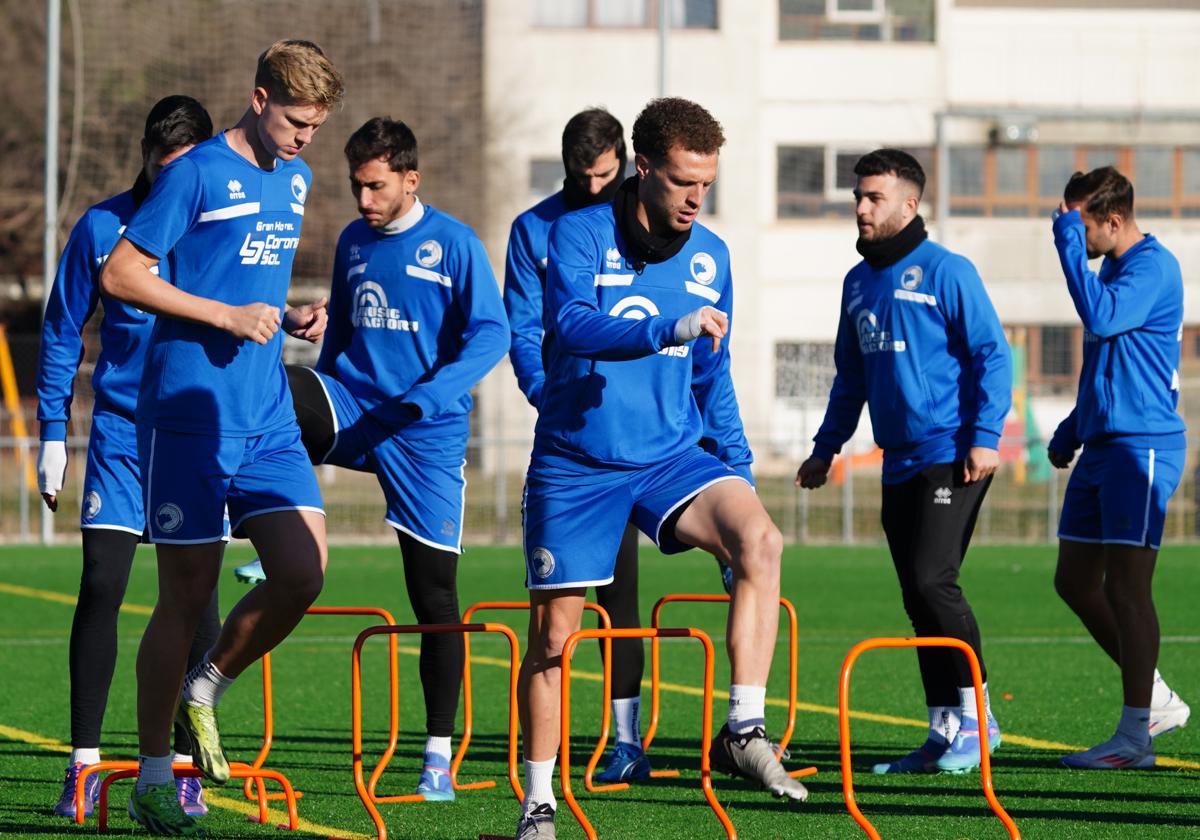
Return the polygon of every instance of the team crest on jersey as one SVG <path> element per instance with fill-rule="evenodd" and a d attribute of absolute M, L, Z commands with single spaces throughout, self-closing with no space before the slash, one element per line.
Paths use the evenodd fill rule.
<path fill-rule="evenodd" d="M 226 185 L 229 192 L 229 198 L 232 200 L 246 199 L 246 195 L 240 182 L 235 179 L 231 179 Z"/>
<path fill-rule="evenodd" d="M 93 490 L 87 493 L 84 498 L 82 512 L 82 517 L 87 520 L 93 519 L 100 512 L 102 505 L 101 497 L 97 491 Z"/>
<path fill-rule="evenodd" d="M 617 248 L 613 247 L 606 250 L 605 263 L 607 268 L 621 269 L 623 265 L 623 261 L 620 252 Z"/>
<path fill-rule="evenodd" d="M 923 278 L 923 269 L 918 265 L 914 265 L 905 269 L 901 275 L 900 282 L 903 288 L 910 291 L 917 289 L 921 285 Z"/>
<path fill-rule="evenodd" d="M 291 182 L 291 191 L 297 203 L 302 204 L 305 202 L 308 186 L 304 179 L 299 173 L 295 173 L 292 177 Z"/>
<path fill-rule="evenodd" d="M 714 258 L 706 252 L 699 252 L 692 256 L 690 264 L 690 272 L 695 281 L 705 286 L 711 285 L 716 277 L 716 264 Z"/>
<path fill-rule="evenodd" d="M 649 316 L 656 316 L 660 314 L 654 302 L 643 296 L 636 295 L 624 298 L 614 305 L 609 312 L 611 316 L 637 320 L 641 320 Z"/>
<path fill-rule="evenodd" d="M 416 251 L 416 260 L 422 267 L 431 268 L 439 263 L 443 255 L 442 247 L 438 241 L 430 239 L 424 242 L 419 245 Z"/>
<path fill-rule="evenodd" d="M 184 516 L 180 508 L 175 503 L 164 503 L 159 506 L 155 513 L 155 520 L 158 530 L 168 534 L 176 532 L 183 525 Z"/>
<path fill-rule="evenodd" d="M 532 553 L 531 557 L 532 569 L 538 577 L 544 579 L 550 576 L 553 572 L 555 568 L 555 559 L 551 551 L 543 547 L 536 547 Z"/>

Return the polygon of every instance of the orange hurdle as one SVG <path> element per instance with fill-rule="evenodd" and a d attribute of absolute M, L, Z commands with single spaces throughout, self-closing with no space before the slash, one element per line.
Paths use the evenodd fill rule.
<path fill-rule="evenodd" d="M 392 639 L 401 634 L 450 633 L 482 633 L 499 633 L 508 640 L 510 648 L 508 778 L 517 800 L 523 800 L 523 793 L 517 774 L 517 743 L 518 723 L 516 691 L 519 666 L 518 643 L 514 632 L 506 625 L 492 623 L 458 624 L 386 625 L 369 627 L 360 632 L 354 643 L 352 653 L 352 730 L 353 772 L 356 790 L 376 827 L 379 840 L 387 840 L 387 831 L 385 823 L 376 806 L 378 802 L 402 802 L 423 801 L 423 794 L 412 794 L 399 796 L 375 797 L 363 779 L 362 730 L 361 651 L 365 640 L 373 636 L 387 635 Z"/>
<path fill-rule="evenodd" d="M 463 680 L 464 714 L 464 731 L 461 742 L 451 765 L 450 776 L 455 790 L 467 790 L 493 787 L 496 783 L 492 780 L 462 784 L 457 781 L 457 774 L 470 742 L 472 731 L 472 688 L 469 639 L 464 637 L 465 654 Z M 612 789 L 612 785 L 594 785 L 592 779 L 595 766 L 599 761 L 607 742 L 611 723 L 611 639 L 603 639 L 603 703 L 601 732 L 598 745 L 585 771 L 585 787 L 590 793 Z M 469 624 L 474 613 L 480 610 L 528 610 L 531 606 L 529 601 L 484 601 L 471 605 L 463 614 L 463 622 Z M 603 628 L 611 630 L 611 620 L 606 610 L 596 603 L 585 602 L 584 609 L 595 612 Z"/>
<path fill-rule="evenodd" d="M 280 772 L 239 762 L 230 764 L 230 775 L 234 778 L 254 779 L 260 789 L 258 818 L 249 818 L 265 825 L 268 817 L 267 796 L 263 792 L 265 779 L 278 782 L 283 789 L 282 797 L 286 802 L 288 817 L 287 829 L 293 831 L 298 830 L 298 818 L 295 793 L 288 779 Z M 138 765 L 136 761 L 103 761 L 83 768 L 79 776 L 84 780 L 93 773 L 114 770 L 101 781 L 99 796 L 98 819 L 98 833 L 107 833 L 109 787 L 113 782 L 127 778 L 136 778 L 138 774 Z M 191 765 L 175 763 L 172 767 L 175 777 L 201 777 L 202 773 Z M 76 823 L 83 824 L 83 785 L 79 785 L 76 794 Z"/>
<path fill-rule="evenodd" d="M 397 746 L 399 722 L 398 683 L 398 649 L 396 637 L 392 636 L 389 641 L 390 715 L 388 746 L 370 776 L 367 790 L 376 801 L 394 801 L 388 797 L 377 797 L 375 791 L 377 783 L 394 753 Z M 263 744 L 250 767 L 257 768 L 263 766 L 271 749 L 273 741 L 273 685 L 270 652 L 262 657 L 264 724 Z M 372 607 L 311 607 L 306 610 L 307 615 L 373 616 L 381 619 L 387 624 L 392 625 L 396 623 L 391 613 L 384 608 Z M 251 801 L 262 796 L 272 800 L 283 798 L 283 793 L 265 793 L 260 785 L 256 796 L 251 790 L 251 779 L 247 778 L 243 786 L 243 796 Z M 302 798 L 302 792 L 296 792 L 295 797 Z"/>
<path fill-rule="evenodd" d="M 596 840 L 598 835 L 578 804 L 571 789 L 570 770 L 570 677 L 572 656 L 578 643 L 585 639 L 644 638 L 696 638 L 704 646 L 705 666 L 703 690 L 701 757 L 701 787 L 710 806 L 725 830 L 728 840 L 737 840 L 736 830 L 714 793 L 711 782 L 711 771 L 708 752 L 711 739 L 714 654 L 710 638 L 703 631 L 693 628 L 651 628 L 587 629 L 576 631 L 568 637 L 562 652 L 561 744 L 560 749 L 562 795 L 589 839 Z M 623 789 L 628 787 L 627 782 L 607 786 L 603 789 Z"/>
<path fill-rule="evenodd" d="M 849 706 L 849 690 L 852 667 L 859 656 L 867 650 L 878 648 L 945 647 L 958 649 L 966 655 L 971 670 L 978 710 L 985 710 L 981 667 L 970 645 L 959 639 L 943 637 L 897 638 L 881 637 L 864 640 L 853 647 L 847 655 L 841 669 L 839 689 L 839 730 L 844 799 L 850 814 L 871 840 L 880 840 L 880 834 L 858 808 L 854 794 L 850 747 Z M 1008 830 L 1011 840 L 1020 840 L 1019 829 L 1000 803 L 994 792 L 992 781 L 989 750 L 981 748 L 980 772 L 985 796 L 993 811 Z M 986 729 L 986 720 L 981 720 L 980 727 Z M 981 744 L 986 735 L 985 731 L 981 733 Z"/>
<path fill-rule="evenodd" d="M 787 746 L 794 731 L 796 715 L 798 667 L 798 620 L 795 608 L 788 599 L 781 597 L 778 602 L 789 618 L 789 693 L 786 728 L 778 743 L 777 757 L 782 761 Z M 648 751 L 657 731 L 660 711 L 660 680 L 659 643 L 656 637 L 651 642 L 651 711 L 646 733 L 643 739 L 643 750 Z M 670 602 L 728 603 L 731 599 L 728 594 L 669 594 L 659 599 L 652 610 L 651 627 L 660 627 L 660 615 L 663 607 Z M 818 772 L 816 767 L 808 767 L 789 772 L 790 777 L 796 778 L 814 775 Z M 651 777 L 677 777 L 679 773 L 673 770 L 651 771 Z"/>

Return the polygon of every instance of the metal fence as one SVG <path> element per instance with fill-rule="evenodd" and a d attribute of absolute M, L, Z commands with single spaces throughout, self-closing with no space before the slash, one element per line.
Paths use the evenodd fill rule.
<path fill-rule="evenodd" d="M 758 493 L 788 543 L 872 543 L 884 540 L 880 524 L 880 469 L 877 456 L 863 447 L 836 460 L 829 485 L 816 491 L 802 491 L 791 483 L 798 463 L 793 453 L 807 450 L 799 436 L 752 436 L 751 442 L 760 458 L 756 465 Z M 77 539 L 86 438 L 70 438 L 68 471 L 57 514 L 47 512 L 35 487 L 27 480 L 37 453 L 37 440 L 0 438 L 0 533 L 4 542 L 70 541 Z M 468 458 L 464 545 L 518 544 L 521 532 L 521 493 L 531 445 L 530 439 L 472 438 Z M 1006 438 L 1001 445 L 1006 457 L 983 506 L 975 531 L 976 542 L 1007 543 L 1046 543 L 1054 540 L 1067 471 L 1026 469 L 1023 481 L 1013 453 L 1023 452 L 1023 440 Z M 383 522 L 384 500 L 373 476 L 322 465 L 316 469 L 326 505 L 329 537 L 333 543 L 388 543 L 393 540 L 392 529 Z M 1191 464 L 1169 505 L 1164 543 L 1194 540 L 1198 533 L 1195 475 Z M 485 471 L 482 464 L 497 466 Z"/>

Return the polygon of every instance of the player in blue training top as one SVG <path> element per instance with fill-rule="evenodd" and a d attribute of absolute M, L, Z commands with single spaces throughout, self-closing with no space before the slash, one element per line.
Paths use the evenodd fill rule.
<path fill-rule="evenodd" d="M 459 623 L 456 579 L 464 510 L 464 475 L 472 388 L 495 366 L 509 348 L 508 329 L 498 286 L 481 242 L 469 227 L 417 198 L 420 180 L 416 138 L 404 122 L 374 117 L 352 134 L 345 147 L 352 188 L 362 218 L 349 224 L 340 235 L 335 257 L 327 329 L 316 369 L 288 367 L 288 377 L 302 436 L 312 461 L 374 472 L 384 493 L 387 521 L 397 532 L 410 602 L 419 623 Z M 425 697 L 427 736 L 422 773 L 416 790 L 430 802 L 455 799 L 450 777 L 451 743 L 465 656 L 461 634 L 426 634 L 421 637 L 420 671 Z"/>
<path fill-rule="evenodd" d="M 1142 234 L 1134 217 L 1133 185 L 1111 166 L 1071 176 L 1053 226 L 1054 239 L 1069 291 L 1084 328 L 1083 361 L 1075 410 L 1059 425 L 1048 446 L 1049 461 L 1059 469 L 1068 467 L 1081 444 L 1084 448 L 1068 482 L 1060 518 L 1056 589 L 1098 643 L 1121 669 L 1124 704 L 1115 734 L 1099 746 L 1062 758 L 1066 766 L 1099 769 L 1154 767 L 1153 738 L 1187 724 L 1190 708 L 1158 674 L 1159 628 L 1150 590 L 1168 502 L 1180 482 L 1186 454 L 1186 426 L 1178 414 L 1180 345 L 1183 325 L 1183 285 L 1178 261 L 1154 236 Z M 1089 270 L 1088 259 L 1105 257 L 1098 274 Z"/>
<path fill-rule="evenodd" d="M 72 748 L 62 794 L 52 813 L 74 819 L 76 784 L 81 768 L 100 761 L 100 733 L 117 655 L 117 616 L 126 590 L 135 550 L 145 531 L 134 414 L 145 348 L 154 322 L 153 316 L 105 295 L 99 331 L 101 346 L 92 381 L 94 396 L 81 511 L 83 567 L 69 645 L 71 728 Z M 67 465 L 66 441 L 75 377 L 84 352 L 82 331 L 102 298 L 98 280 L 102 265 L 163 167 L 212 136 L 212 121 L 202 105 L 192 97 L 177 95 L 158 100 L 147 116 L 141 146 L 143 165 L 132 188 L 92 207 L 79 219 L 63 252 L 43 320 L 37 386 L 41 444 L 38 459 L 39 488 L 49 509 L 56 512 Z M 215 588 L 193 636 L 188 663 L 196 665 L 221 631 Z M 178 778 L 175 786 L 185 811 L 195 817 L 207 812 L 199 779 Z M 184 729 L 175 727 L 175 761 L 190 762 L 190 742 Z M 90 815 L 99 793 L 99 775 L 91 775 L 84 799 L 85 815 Z"/>
<path fill-rule="evenodd" d="M 286 310 L 286 297 L 311 179 L 310 169 L 297 158 L 342 95 L 342 79 L 318 46 L 304 40 L 277 41 L 260 56 L 249 108 L 236 125 L 167 167 L 111 254 L 101 276 L 103 291 L 160 316 L 148 349 L 137 409 L 138 445 L 149 531 L 159 555 L 159 600 L 138 652 L 139 778 L 129 808 L 132 817 L 155 833 L 193 834 L 199 829 L 174 800 L 167 737 L 173 715 L 189 729 L 196 767 L 219 785 L 230 776 L 216 727 L 215 706 L 232 679 L 286 637 L 321 590 L 326 554 L 324 520 L 319 489 L 300 439 L 281 359 L 282 329 L 315 342 L 325 327 L 324 302 Z M 234 536 L 249 536 L 271 577 L 240 600 L 227 617 L 217 643 L 184 680 L 185 646 L 217 577 L 226 504 Z M 149 270 L 165 257 L 170 263 L 172 283 L 163 282 Z"/>
<path fill-rule="evenodd" d="M 917 636 L 949 636 L 969 642 L 984 668 L 979 627 L 957 580 L 981 505 L 999 461 L 998 444 L 1011 403 L 1011 361 L 1006 337 L 979 275 L 968 260 L 928 240 L 918 209 L 926 177 L 920 165 L 908 152 L 880 148 L 856 162 L 855 210 L 859 234 L 857 249 L 864 258 L 845 277 L 834 356 L 836 372 L 825 419 L 817 434 L 812 454 L 799 468 L 796 483 L 809 489 L 824 485 L 833 457 L 856 430 L 864 401 L 868 406 L 876 442 L 883 450 L 882 522 L 901 587 L 903 603 Z M 918 661 L 929 714 L 929 734 L 923 746 L 895 761 L 874 765 L 875 773 L 963 772 L 981 762 L 980 715 L 984 713 L 989 753 L 1000 744 L 1000 732 L 989 707 L 978 711 L 967 657 L 943 648 L 918 648 Z"/>
<path fill-rule="evenodd" d="M 694 220 L 716 175 L 723 129 L 703 107 L 684 99 L 652 100 L 632 127 L 637 174 L 623 183 L 613 202 L 561 216 L 550 231 L 546 287 L 545 376 L 524 505 L 524 545 L 532 606 L 529 638 L 519 686 L 525 758 L 525 796 L 515 836 L 521 840 L 554 836 L 554 798 L 551 782 L 559 738 L 562 643 L 580 625 L 586 587 L 610 583 L 624 524 L 631 519 L 668 554 L 697 546 L 728 562 L 735 572 L 727 644 L 733 668 L 729 720 L 711 746 L 714 767 L 759 781 L 777 795 L 804 800 L 808 791 L 781 766 L 764 732 L 765 687 L 776 637 L 782 539 L 747 480 L 699 445 L 705 429 L 692 387 L 694 380 L 713 374 L 712 396 L 735 413 L 726 355 L 716 352 L 728 329 L 733 290 L 726 244 Z M 707 361 L 716 371 L 694 370 L 692 355 L 697 338 L 713 346 Z"/>
<path fill-rule="evenodd" d="M 623 128 L 618 120 L 602 108 L 581 111 L 568 121 L 561 136 L 565 176 L 562 189 L 515 218 L 508 242 L 504 298 L 512 333 L 511 361 L 521 390 L 536 409 L 539 405 L 545 376 L 542 358 L 544 294 L 550 225 L 565 213 L 611 201 L 623 180 L 626 154 Z M 644 668 L 644 642 L 638 638 L 612 640 L 612 713 L 616 728 L 616 743 L 595 780 L 604 784 L 648 779 L 652 768 L 640 744 L 640 691 Z M 738 470 L 750 482 L 752 456 L 737 412 L 706 411 L 707 384 L 731 381 L 717 372 L 722 366 L 709 364 L 710 348 L 701 341 L 692 347 L 693 362 L 702 374 L 692 385 L 707 427 L 701 445 Z M 638 529 L 629 522 L 617 553 L 612 583 L 596 587 L 596 601 L 609 613 L 613 627 L 641 627 L 638 605 Z M 732 586 L 732 570 L 718 560 L 727 592 Z M 708 423 L 727 419 L 730 428 L 708 428 Z M 717 398 L 712 405 L 737 405 Z"/>

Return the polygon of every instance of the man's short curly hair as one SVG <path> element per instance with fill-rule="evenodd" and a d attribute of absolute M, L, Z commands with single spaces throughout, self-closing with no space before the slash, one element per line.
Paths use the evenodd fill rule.
<path fill-rule="evenodd" d="M 686 151 L 704 154 L 715 154 L 724 145 L 725 138 L 721 124 L 714 118 L 710 112 L 695 102 L 677 97 L 652 99 L 637 117 L 632 130 L 634 153 L 657 159 L 665 158 L 671 148 L 679 147 Z"/>

